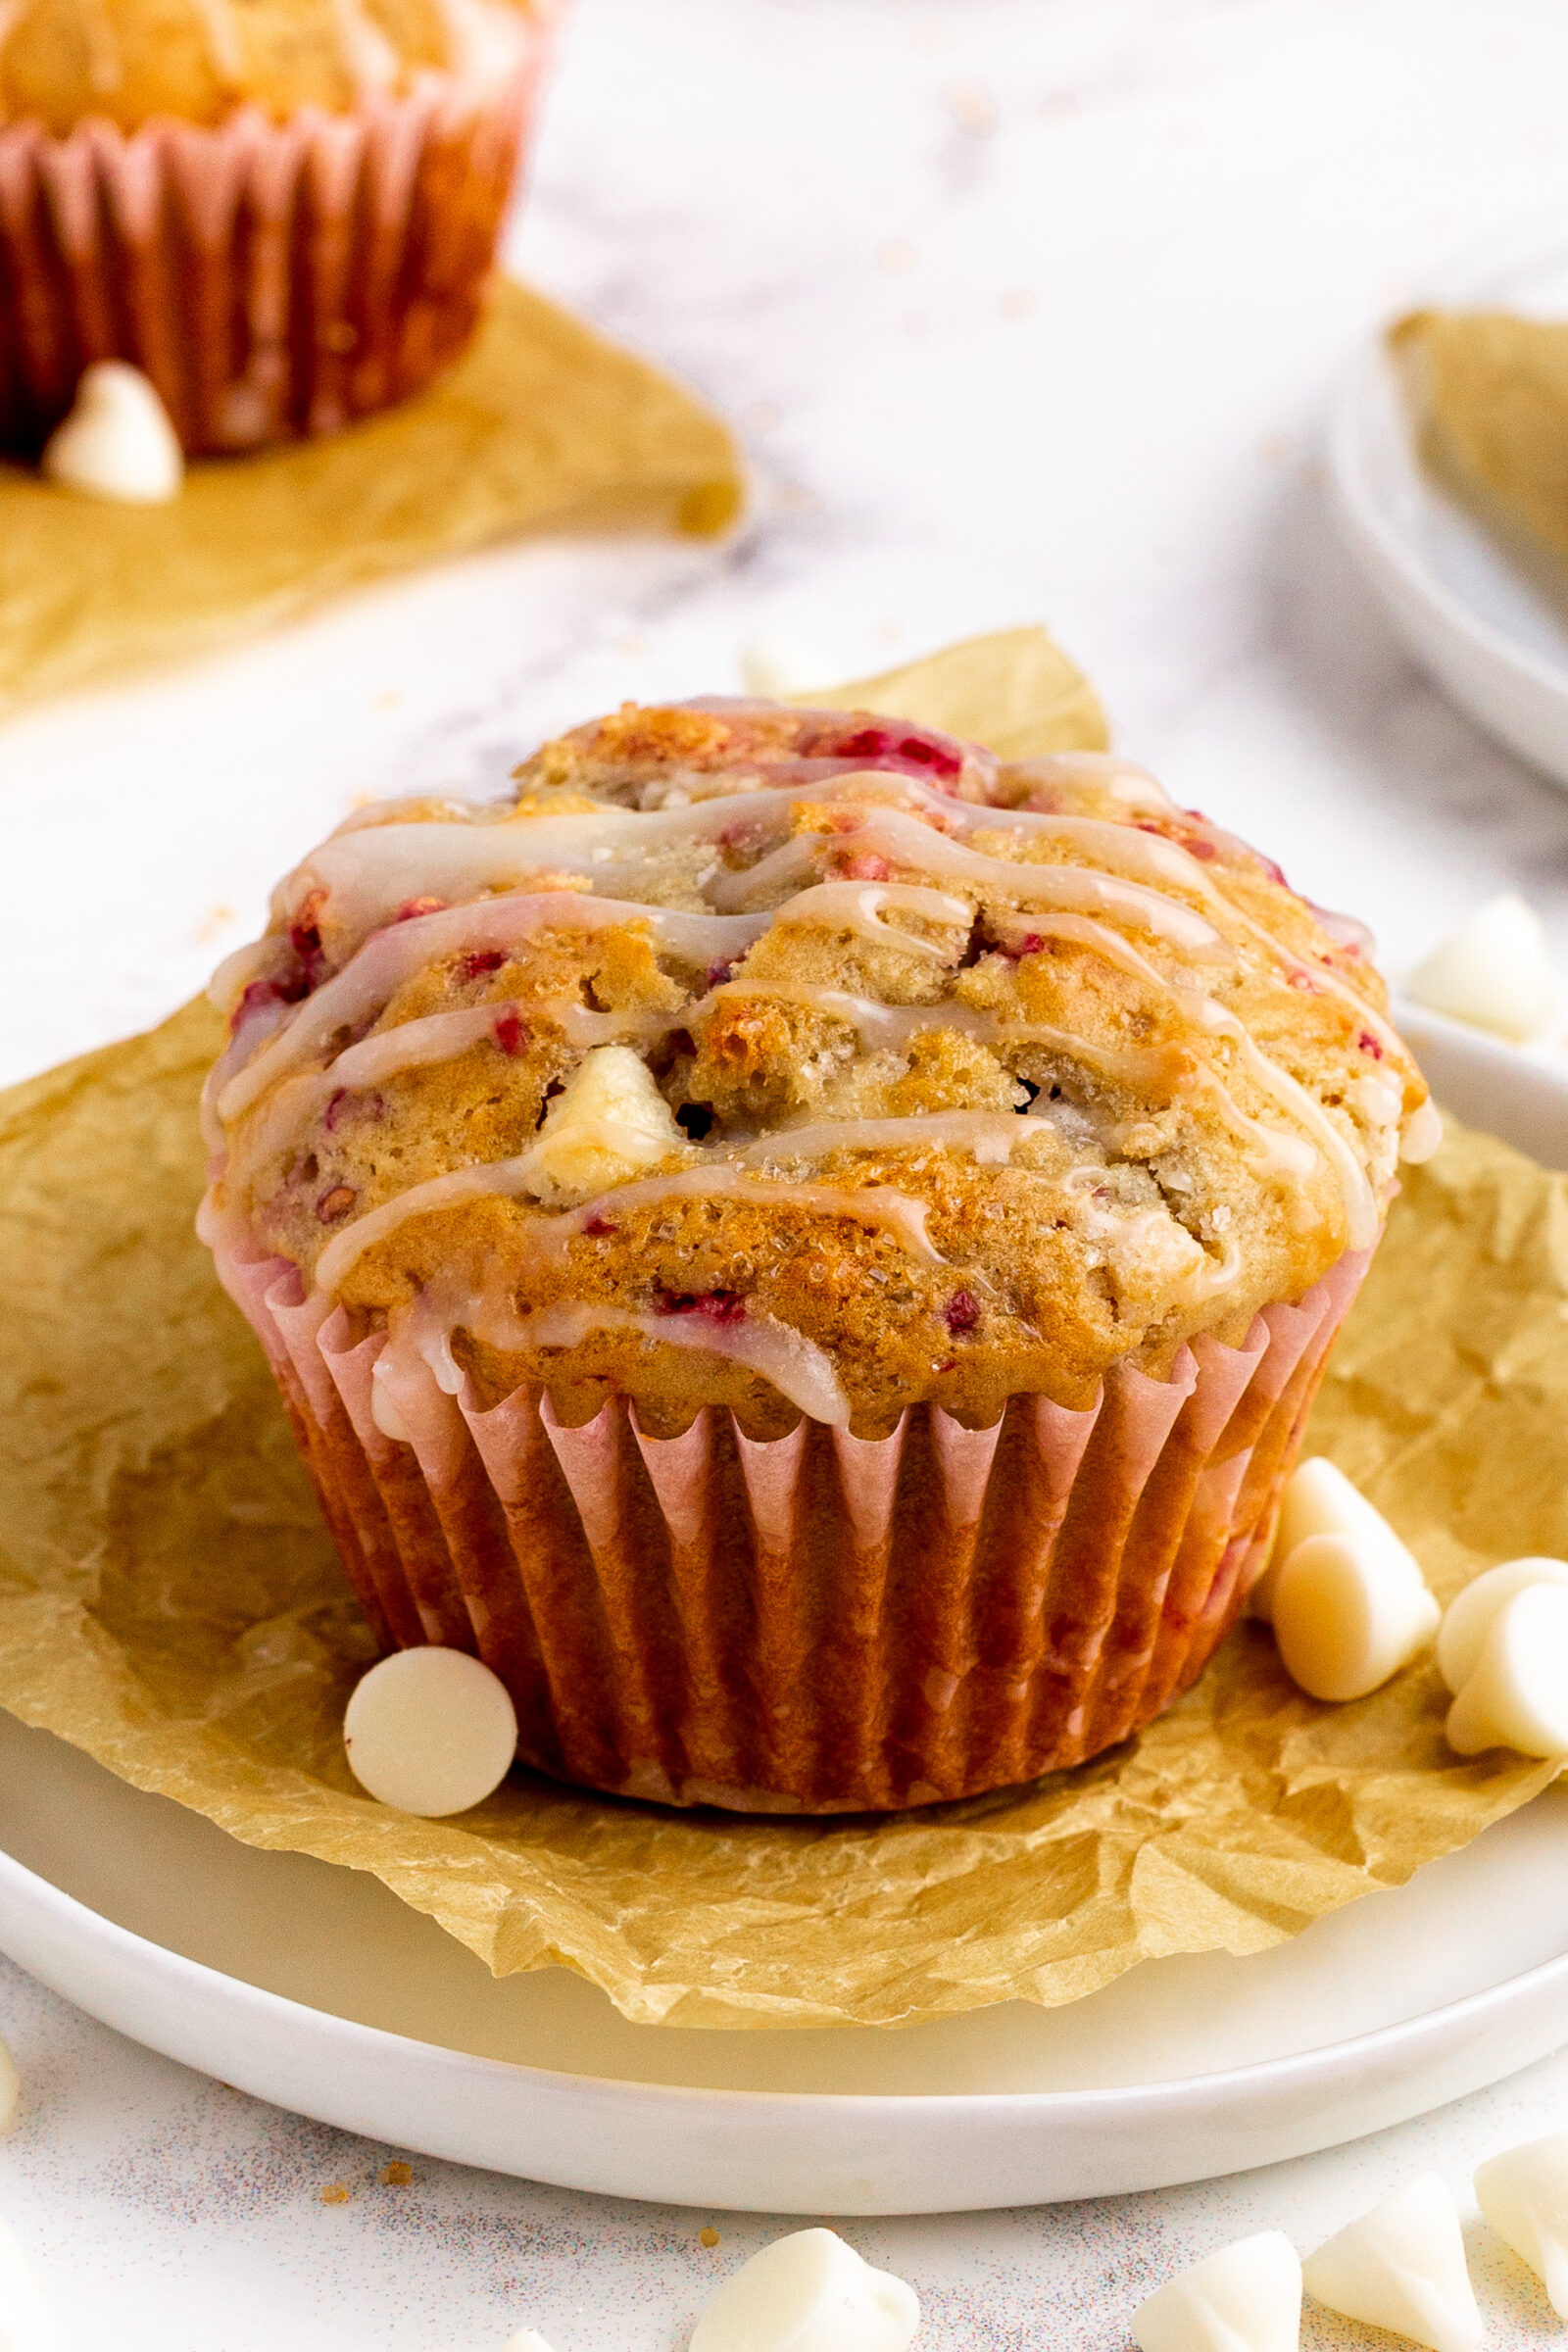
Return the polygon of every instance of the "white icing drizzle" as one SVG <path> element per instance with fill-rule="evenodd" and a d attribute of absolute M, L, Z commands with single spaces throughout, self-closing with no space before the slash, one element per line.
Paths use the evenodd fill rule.
<path fill-rule="evenodd" d="M 1179 843 L 1103 820 L 1025 810 L 994 810 L 983 806 L 946 803 L 911 779 L 911 792 L 922 797 L 922 805 L 936 804 L 947 824 L 962 830 L 1053 831 L 1065 841 L 1075 841 L 1121 871 L 1173 882 L 1194 892 L 1212 909 L 1237 923 L 1285 966 L 1287 973 L 1332 995 L 1349 1007 L 1386 1053 L 1403 1051 L 1392 1026 L 1332 967 L 1306 961 L 1219 889 L 1200 861 Z"/>
<path fill-rule="evenodd" d="M 414 918 L 372 935 L 338 973 L 298 1005 L 281 1033 L 223 1084 L 216 1099 L 217 1114 L 225 1125 L 239 1117 L 269 1085 L 300 1064 L 328 1052 L 336 1034 L 375 1016 L 400 987 L 440 956 L 476 950 L 510 949 L 542 932 L 643 924 L 674 952 L 700 961 L 739 955 L 767 927 L 766 917 L 731 918 L 698 915 L 569 892 L 548 892 L 475 901 Z"/>
<path fill-rule="evenodd" d="M 842 1020 L 854 1028 L 862 1042 L 902 1049 L 917 1034 L 948 1029 L 999 1047 L 1010 1044 L 1042 1044 L 1065 1057 L 1098 1069 L 1113 1080 L 1136 1086 L 1179 1085 L 1186 1073 L 1183 1051 L 1180 1047 L 1119 1048 L 1098 1045 L 1053 1025 L 1004 1019 L 996 1011 L 944 1000 L 931 1004 L 898 1005 L 818 984 L 762 981 L 753 983 L 744 978 L 722 984 L 678 1019 L 686 1026 L 727 997 L 744 1002 L 781 1002 Z"/>
<path fill-rule="evenodd" d="M 850 1024 L 863 1043 L 902 1048 L 922 1032 L 950 1027 L 1000 1049 L 1033 1043 L 1156 1100 L 1200 1089 L 1271 1181 L 1301 1189 L 1322 1157 L 1339 1179 L 1351 1248 L 1376 1239 L 1379 1203 L 1365 1166 L 1332 1115 L 1200 982 L 1200 966 L 1236 963 L 1236 934 L 1258 943 L 1294 984 L 1339 998 L 1384 1051 L 1398 1048 L 1393 1031 L 1333 969 L 1307 963 L 1220 889 L 1201 861 L 1164 834 L 1102 819 L 961 801 L 898 770 L 759 757 L 757 788 L 735 790 L 736 773 L 671 784 L 662 807 L 526 816 L 449 804 L 428 823 L 393 805 L 359 812 L 278 888 L 273 911 L 283 925 L 304 909 L 343 967 L 296 1006 L 258 1002 L 210 1079 L 205 1109 L 213 1141 L 272 1092 L 245 1145 L 265 1158 L 320 1116 L 338 1092 L 366 1091 L 400 1071 L 444 1061 L 486 1038 L 503 1012 L 557 1027 L 574 1047 L 659 1036 L 694 1024 L 729 996 L 796 1003 Z M 377 1017 L 401 986 L 446 955 L 517 946 L 543 933 L 640 924 L 687 963 L 732 965 L 768 929 L 820 926 L 951 967 L 980 905 L 993 939 L 1074 942 L 1168 998 L 1303 1132 L 1282 1132 L 1241 1110 L 1214 1062 L 1181 1043 L 1114 1047 L 964 1004 L 891 1004 L 821 985 L 733 977 L 674 1012 L 597 1012 L 572 1000 L 494 1002 L 422 1017 L 333 1050 Z M 1044 1102 L 1034 1115 L 965 1111 L 814 1122 L 722 1145 L 564 1213 L 526 1218 L 530 1245 L 557 1253 L 595 1223 L 669 1200 L 754 1200 L 859 1222 L 890 1234 L 921 1264 L 944 1264 L 926 1230 L 928 1204 L 888 1186 L 793 1181 L 778 1172 L 842 1153 L 960 1151 L 993 1167 L 1053 1125 Z M 454 1393 L 463 1381 L 450 1345 L 456 1327 L 510 1350 L 577 1347 L 595 1331 L 625 1331 L 745 1362 L 811 1416 L 843 1427 L 850 1411 L 828 1356 L 772 1318 L 556 1305 L 520 1317 L 482 1284 L 466 1298 L 429 1294 L 394 1315 L 389 1349 L 416 1348 Z M 1158 1267 L 1172 1304 L 1196 1305 L 1238 1281 L 1242 1254 L 1227 1237 L 1212 1257 L 1166 1209 L 1102 1200 L 1103 1166 L 1081 1164 L 1064 1181 L 1084 1194 L 1074 1228 L 1106 1258 Z M 532 1151 L 417 1183 L 331 1235 L 317 1265 L 319 1294 L 333 1294 L 359 1256 L 407 1221 L 482 1198 L 538 1194 Z M 1041 791 L 1090 779 L 1129 809 L 1164 814 L 1172 805 L 1151 777 L 1094 754 L 1013 763 L 1008 776 Z M 214 1001 L 232 1008 L 253 983 L 284 968 L 276 935 L 227 958 L 213 981 Z M 705 894 L 712 914 L 649 906 L 635 895 L 661 860 L 685 856 L 680 887 Z M 1403 1089 L 1368 1074 L 1348 1096 L 1376 1135 L 1396 1120 Z M 803 800 L 844 808 L 828 831 L 788 832 Z M 1404 1157 L 1424 1157 L 1442 1124 L 1417 1112 L 1405 1125 Z M 1163 975 L 1125 930 L 1158 940 L 1193 976 Z M 409 920 L 388 919 L 423 897 L 455 903 Z M 1011 840 L 1048 856 L 990 854 Z M 347 24 L 364 0 L 337 0 Z"/>
<path fill-rule="evenodd" d="M 1059 783 L 1080 784 L 1086 782 L 1096 784 L 1123 806 L 1152 813 L 1168 813 L 1175 808 L 1171 798 L 1153 776 L 1108 753 L 1065 752 L 1006 763 L 1008 779 L 1021 778 L 1047 790 Z"/>
<path fill-rule="evenodd" d="M 1377 1200 L 1365 1170 L 1349 1143 L 1321 1104 L 1300 1083 L 1262 1053 L 1235 1015 L 1226 1014 L 1224 1033 L 1232 1036 L 1242 1062 L 1251 1075 L 1285 1109 L 1292 1110 L 1314 1137 L 1340 1181 L 1347 1214 L 1348 1247 L 1355 1250 L 1369 1249 L 1377 1239 L 1380 1221 Z"/>
<path fill-rule="evenodd" d="M 707 1179 L 726 1161 L 738 1168 L 771 1159 L 797 1159 L 835 1150 L 951 1148 L 967 1149 L 981 1164 L 1001 1164 L 1009 1158 L 1014 1146 L 1044 1125 L 1010 1113 L 955 1112 L 868 1121 L 828 1122 L 778 1132 L 723 1152 L 698 1171 Z M 532 1151 L 507 1159 L 452 1170 L 411 1187 L 338 1230 L 322 1250 L 315 1271 L 318 1287 L 335 1291 L 360 1255 L 409 1219 L 444 1211 L 465 1201 L 492 1196 L 514 1198 L 534 1195 L 538 1167 Z M 863 1195 L 851 1193 L 858 1215 L 864 1215 Z M 877 1221 L 893 1226 L 893 1219 L 883 1214 Z M 826 1197 L 826 1188 L 809 1188 Z"/>
<path fill-rule="evenodd" d="M 726 996 L 792 1003 L 847 1022 L 864 1043 L 903 1049 L 914 1035 L 953 1028 L 992 1047 L 1038 1043 L 1117 1082 L 1153 1089 L 1164 1083 L 1174 1094 L 1200 1084 L 1256 1163 L 1282 1182 L 1298 1184 L 1310 1176 L 1319 1158 L 1316 1148 L 1300 1137 L 1267 1126 L 1243 1111 L 1211 1065 L 1184 1066 L 1180 1048 L 1117 1049 L 1096 1046 L 1068 1032 L 1043 1025 L 1001 1020 L 994 1012 L 944 1002 L 930 1006 L 892 1006 L 846 992 L 806 983 L 750 983 L 743 979 L 716 989 L 705 1004 Z M 1171 994 L 1197 995 L 1169 984 L 1127 944 L 1096 924 L 1055 917 L 1049 931 L 1077 938 L 1090 931 L 1117 944 L 1111 958 Z M 1254 1074 L 1274 1098 L 1288 1106 L 1277 1067 L 1258 1054 Z"/>
<path fill-rule="evenodd" d="M 1204 918 L 1163 896 L 1158 885 L 1184 884 L 1212 902 L 1216 896 L 1200 866 L 1175 844 L 1113 822 L 956 802 L 912 778 L 857 769 L 809 791 L 812 802 L 853 803 L 859 820 L 844 832 L 800 834 L 733 873 L 716 858 L 701 879 L 715 908 L 726 909 L 812 871 L 817 858 L 848 850 L 889 855 L 917 869 L 1018 893 L 1019 875 L 1034 873 L 1027 895 L 1042 904 L 1054 904 L 1040 874 L 1079 876 L 1063 905 L 1121 913 L 1189 954 L 1229 957 L 1225 940 Z M 365 810 L 351 829 L 338 831 L 283 881 L 273 899 L 273 916 L 284 922 L 315 889 L 327 891 L 333 923 L 358 937 L 419 893 L 451 899 L 517 886 L 544 869 L 579 875 L 610 891 L 634 882 L 652 854 L 701 843 L 722 844 L 727 834 L 758 846 L 802 803 L 801 791 L 767 789 L 657 811 L 614 808 L 564 815 L 493 816 L 470 822 L 370 823 Z M 1095 868 L 1041 867 L 1030 860 L 982 858 L 950 836 L 974 829 L 1052 837 L 1080 847 L 1150 894 L 1145 900 L 1091 891 Z M 880 796 L 893 787 L 907 805 L 901 808 Z"/>
<path fill-rule="evenodd" d="M 1089 867 L 999 858 L 981 855 L 902 810 L 876 806 L 852 834 L 801 834 L 751 867 L 719 877 L 709 890 L 714 906 L 740 912 L 761 896 L 809 873 L 824 855 L 845 852 L 879 856 L 896 864 L 1020 903 L 1096 914 L 1115 914 L 1188 954 L 1230 955 L 1222 935 L 1202 915 L 1148 886 Z M 1054 826 L 1067 820 L 1040 818 L 1039 824 Z"/>
<path fill-rule="evenodd" d="M 246 1138 L 247 1150 L 260 1164 L 283 1151 L 325 1111 L 337 1094 L 365 1092 L 408 1070 L 444 1062 L 496 1036 L 498 1022 L 510 1013 L 524 1024 L 557 1030 L 574 1047 L 586 1050 L 602 1044 L 660 1038 L 683 1016 L 589 1009 L 574 1000 L 555 998 L 523 1002 L 504 1000 L 413 1020 L 375 1034 L 345 1050 L 325 1070 L 285 1077 L 262 1101 L 260 1117 Z"/>
<path fill-rule="evenodd" d="M 840 1428 L 848 1427 L 851 1407 L 830 1358 L 821 1348 L 795 1329 L 756 1310 L 733 1322 L 719 1322 L 699 1313 L 647 1314 L 606 1305 L 563 1302 L 523 1316 L 479 1311 L 474 1336 L 508 1353 L 532 1353 L 540 1349 L 573 1350 L 598 1332 L 637 1334 L 648 1341 L 718 1355 L 761 1376 L 809 1418 Z"/>
<path fill-rule="evenodd" d="M 1103 1258 L 1113 1275 L 1125 1281 L 1139 1268 L 1152 1265 L 1162 1274 L 1165 1291 L 1173 1306 L 1196 1306 L 1233 1287 L 1241 1272 L 1241 1251 L 1229 1238 L 1222 1241 L 1220 1256 L 1213 1259 L 1163 1203 L 1133 1207 L 1098 1197 L 1107 1190 L 1107 1169 L 1085 1166 L 1069 1172 L 1062 1189 L 1074 1205 L 1073 1228 L 1089 1243 L 1103 1245 Z"/>
<path fill-rule="evenodd" d="M 380 1205 L 360 1215 L 333 1235 L 317 1260 L 316 1279 L 318 1288 L 333 1293 L 366 1250 L 408 1221 L 482 1198 L 529 1196 L 534 1190 L 537 1163 L 531 1151 L 514 1157 L 451 1170 L 412 1186 Z"/>
<path fill-rule="evenodd" d="M 926 1229 L 930 1205 L 889 1187 L 838 1188 L 820 1184 L 793 1184 L 750 1177 L 722 1161 L 623 1184 L 576 1208 L 554 1217 L 534 1237 L 536 1246 L 548 1254 L 560 1253 L 593 1224 L 673 1199 L 692 1198 L 754 1202 L 764 1207 L 799 1207 L 812 1213 L 862 1223 L 897 1237 L 911 1256 L 933 1267 L 947 1262 L 931 1242 Z"/>
<path fill-rule="evenodd" d="M 1229 960 L 1231 952 L 1221 930 L 1160 889 L 1183 888 L 1261 944 L 1290 973 L 1345 1003 L 1385 1051 L 1399 1049 L 1390 1025 L 1328 966 L 1306 963 L 1218 888 L 1201 863 L 1177 842 L 1110 821 L 953 801 L 912 777 L 854 770 L 812 790 L 818 801 L 856 800 L 865 812 L 851 833 L 798 835 L 752 865 L 731 873 L 715 867 L 707 884 L 713 906 L 724 910 L 813 870 L 817 859 L 852 848 L 891 858 L 915 870 L 989 888 L 1026 904 L 1116 916 L 1161 937 L 1185 956 Z M 420 892 L 445 897 L 508 887 L 549 869 L 578 873 L 602 887 L 634 881 L 648 852 L 691 841 L 717 841 L 736 824 L 749 828 L 770 815 L 784 819 L 800 793 L 768 789 L 653 812 L 613 809 L 561 817 L 500 818 L 465 823 L 369 824 L 363 810 L 352 830 L 338 832 L 279 887 L 273 909 L 283 919 L 315 887 L 327 889 L 335 921 L 355 935 Z M 979 830 L 1052 836 L 1117 869 L 1121 882 L 1095 869 L 982 857 L 949 835 Z M 867 787 L 889 789 L 940 820 L 941 832 L 905 809 L 862 798 Z"/>
<path fill-rule="evenodd" d="M 839 1151 L 964 1150 L 981 1165 L 1005 1165 L 1018 1144 L 1033 1141 L 1051 1130 L 1047 1119 L 1010 1112 L 951 1111 L 880 1118 L 814 1122 L 780 1129 L 729 1150 L 725 1156 L 743 1166 L 815 1158 Z"/>
<path fill-rule="evenodd" d="M 231 1013 L 252 981 L 269 973 L 276 960 L 279 943 L 274 934 L 240 947 L 220 961 L 208 984 L 207 996 L 214 1008 L 226 1015 Z"/>
<path fill-rule="evenodd" d="M 910 885 L 840 881 L 822 883 L 799 892 L 773 912 L 771 929 L 818 925 L 846 932 L 944 964 L 953 960 L 945 944 L 882 920 L 884 910 L 914 915 L 948 927 L 962 925 L 966 938 L 973 912 L 965 901 L 930 889 Z"/>
<path fill-rule="evenodd" d="M 1242 1021 L 1199 988 L 1167 979 L 1131 944 L 1098 923 L 1058 922 L 1059 935 L 1083 940 L 1135 976 L 1185 1004 L 1200 1028 L 1232 1040 L 1250 1076 L 1282 1106 L 1306 1124 L 1341 1182 L 1351 1248 L 1368 1248 L 1377 1231 L 1377 1203 L 1366 1176 L 1348 1142 L 1309 1093 L 1260 1051 Z M 1299 1183 L 1311 1174 L 1318 1153 L 1298 1137 L 1267 1127 L 1242 1111 L 1216 1071 L 1204 1064 L 1202 1079 L 1221 1115 L 1270 1173 L 1285 1181 Z"/>

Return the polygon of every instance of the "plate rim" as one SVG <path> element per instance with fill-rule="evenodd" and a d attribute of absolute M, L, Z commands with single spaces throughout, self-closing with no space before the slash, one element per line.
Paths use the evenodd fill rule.
<path fill-rule="evenodd" d="M 1554 663 L 1475 612 L 1447 586 L 1391 521 L 1367 480 L 1361 432 L 1372 387 L 1388 376 L 1391 368 L 1382 343 L 1386 327 L 1381 325 L 1342 370 L 1332 401 L 1328 438 L 1331 482 L 1341 527 L 1365 564 L 1367 542 L 1374 560 L 1397 576 L 1401 586 L 1451 631 L 1488 655 L 1496 664 L 1568 706 L 1568 662 Z"/>
<path fill-rule="evenodd" d="M 1505 2006 L 1550 1989 L 1554 1978 L 1568 1983 L 1568 1950 L 1420 2014 L 1337 2041 L 1234 2068 L 1148 2082 L 1057 2090 L 880 2092 L 779 2091 L 640 2082 L 630 2078 L 587 2075 L 462 2050 L 341 2016 L 241 1979 L 122 1926 L 0 1848 L 0 1906 L 8 1892 L 17 1892 L 69 1925 L 86 1921 L 85 1935 L 132 1959 L 221 1989 L 222 1996 L 280 2019 L 301 2018 L 370 2052 L 384 2042 L 501 2078 L 522 2079 L 544 2087 L 753 2109 L 823 2110 L 854 2120 L 887 2111 L 906 2116 L 922 2107 L 951 2116 L 1030 2110 L 1058 2115 L 1163 2100 L 1173 2104 L 1219 2088 L 1238 2093 L 1268 2088 L 1273 2080 L 1323 2072 L 1330 2061 L 1343 2065 L 1426 2037 L 1437 2039 L 1493 2007 Z"/>

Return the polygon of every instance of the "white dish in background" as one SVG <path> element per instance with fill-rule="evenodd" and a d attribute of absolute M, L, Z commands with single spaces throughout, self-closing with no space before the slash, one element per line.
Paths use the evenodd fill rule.
<path fill-rule="evenodd" d="M 1328 445 L 1336 508 L 1350 549 L 1407 645 L 1430 672 L 1482 726 L 1560 784 L 1568 784 L 1568 605 L 1560 610 L 1468 514 L 1429 480 L 1417 459 L 1408 413 L 1380 330 L 1352 364 L 1335 404 Z M 1568 233 L 1560 211 L 1544 223 L 1539 219 L 1443 272 L 1406 306 L 1504 308 L 1543 318 L 1568 318 Z"/>
<path fill-rule="evenodd" d="M 710 2033 L 630 2025 L 586 1982 L 559 1969 L 494 1981 L 478 1961 L 368 1875 L 240 1845 L 196 1813 L 133 1789 L 75 1750 L 0 1713 L 0 1948 L 94 2016 L 155 2049 L 283 2106 L 391 2144 L 570 2187 L 710 2208 L 850 2216 L 1002 2207 L 1157 2187 L 1300 2155 L 1400 2122 L 1503 2077 L 1568 2038 L 1568 1789 L 1554 1789 L 1396 1890 L 1359 1899 L 1268 1953 L 1149 1962 L 1091 1998 L 1054 2011 L 1018 2004 L 901 2031 Z M 1568 1076 L 1412 1007 L 1407 1033 L 1456 1113 L 1568 1167 Z"/>

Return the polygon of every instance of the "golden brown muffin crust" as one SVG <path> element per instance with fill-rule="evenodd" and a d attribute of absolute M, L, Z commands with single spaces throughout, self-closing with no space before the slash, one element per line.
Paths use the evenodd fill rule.
<path fill-rule="evenodd" d="M 879 718 L 739 705 L 622 711 L 547 747 L 519 772 L 514 804 L 404 803 L 365 813 L 280 885 L 270 935 L 226 973 L 236 1037 L 211 1088 L 211 1132 L 225 1160 L 209 1208 L 214 1230 L 278 1253 L 394 1348 L 469 1379 L 482 1404 L 541 1382 L 569 1421 L 629 1394 L 647 1430 L 669 1435 L 706 1403 L 732 1408 L 752 1435 L 777 1434 L 805 1410 L 876 1436 L 924 1398 L 984 1426 L 1018 1393 L 1082 1406 L 1116 1363 L 1162 1377 L 1199 1334 L 1240 1344 L 1263 1306 L 1300 1298 L 1346 1249 L 1373 1242 L 1426 1088 L 1385 1018 L 1386 995 L 1355 927 L 1308 907 L 1267 861 L 1124 766 L 1092 755 L 1004 768 L 979 750 Z"/>

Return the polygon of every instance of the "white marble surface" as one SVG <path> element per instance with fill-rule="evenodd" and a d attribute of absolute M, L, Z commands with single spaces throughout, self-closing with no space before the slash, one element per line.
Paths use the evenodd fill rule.
<path fill-rule="evenodd" d="M 1367 914 L 1400 966 L 1486 894 L 1513 885 L 1538 903 L 1568 964 L 1568 803 L 1475 735 L 1396 650 L 1332 542 L 1313 453 L 1327 392 L 1347 349 L 1452 247 L 1564 196 L 1568 15 L 1549 0 L 582 0 L 513 261 L 538 283 L 682 372 L 740 422 L 758 474 L 754 520 L 731 548 L 609 541 L 507 549 L 373 595 L 179 674 L 37 710 L 0 728 L 1 1078 L 21 1075 L 170 1010 L 257 918 L 265 884 L 359 794 L 492 779 L 544 730 L 627 695 L 734 688 L 744 642 L 780 631 L 816 650 L 824 676 L 853 674 L 988 625 L 1045 617 L 1099 679 L 1124 743 L 1187 799 L 1260 840 L 1314 898 Z M 419 2162 L 410 2188 L 374 2184 L 386 2153 L 259 2106 L 134 2049 L 0 1968 L 0 2015 L 28 2083 L 25 2121 L 0 2151 L 0 2208 L 49 2267 L 74 2352 L 482 2352 L 531 2321 L 564 2352 L 673 2352 L 710 2277 L 770 2230 L 723 2217 L 716 2250 L 698 2244 L 701 2216 L 611 2205 Z M 1036 2214 L 852 2226 L 854 2241 L 920 2285 L 931 2352 L 1125 2347 L 1125 2312 L 1160 2277 L 1235 2233 L 1277 2223 L 1306 2245 L 1430 2160 L 1459 2185 L 1475 2157 L 1568 2119 L 1568 2060 L 1556 2060 L 1441 2116 L 1333 2155 L 1182 2192 Z M 1483 2232 L 1476 2239 L 1495 2347 L 1556 2341 L 1546 2306 Z M 1316 2316 L 1312 2344 L 1374 2340 Z"/>

